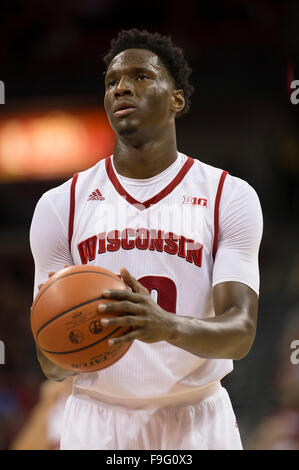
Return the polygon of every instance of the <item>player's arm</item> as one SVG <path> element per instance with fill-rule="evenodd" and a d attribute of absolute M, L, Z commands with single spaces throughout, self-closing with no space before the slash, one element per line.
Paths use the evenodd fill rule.
<path fill-rule="evenodd" d="M 123 280 L 132 288 L 134 293 L 129 292 L 113 291 L 104 293 L 105 297 L 122 301 L 98 306 L 100 312 L 116 311 L 124 315 L 126 311 L 130 316 L 102 320 L 103 326 L 111 325 L 120 326 L 129 325 L 136 329 L 122 337 L 113 339 L 113 345 L 135 339 L 150 343 L 161 341 L 166 341 L 197 356 L 207 358 L 227 358 L 236 360 L 244 357 L 249 351 L 255 337 L 258 301 L 258 296 L 251 288 L 244 284 L 237 282 L 223 282 L 214 287 L 213 294 L 216 317 L 204 319 L 189 316 L 175 315 L 160 308 L 145 289 L 126 269 L 121 269 Z"/>
<path fill-rule="evenodd" d="M 177 318 L 176 337 L 172 343 L 202 357 L 211 358 L 222 358 L 241 359 L 248 353 L 255 338 L 258 306 L 259 278 L 258 255 L 263 225 L 261 207 L 257 196 L 253 188 L 243 181 L 236 179 L 227 181 L 227 186 L 224 185 L 219 217 L 220 228 L 218 246 L 214 262 L 213 273 L 213 298 L 215 317 L 200 320 L 188 318 L 185 322 L 183 317 Z M 234 189 L 230 183 L 234 183 Z"/>
<path fill-rule="evenodd" d="M 169 342 L 198 356 L 206 358 L 228 358 L 236 360 L 240 359 L 247 355 L 255 338 L 258 306 L 258 296 L 251 288 L 244 284 L 237 282 L 224 282 L 215 286 L 213 290 L 213 297 L 215 313 L 215 317 L 204 319 L 199 319 L 192 317 L 177 316 L 174 320 L 171 336 Z"/>
<path fill-rule="evenodd" d="M 254 190 L 244 182 L 240 182 L 235 189 L 234 196 L 225 199 L 226 204 L 221 213 L 220 225 L 221 229 L 218 247 L 214 264 L 213 279 L 213 297 L 215 316 L 204 319 L 182 315 L 174 315 L 162 309 L 156 304 L 147 291 L 125 268 L 121 272 L 124 281 L 132 288 L 133 292 L 112 291 L 104 294 L 107 298 L 124 301 L 99 306 L 98 309 L 103 312 L 115 311 L 122 313 L 123 317 L 104 320 L 103 325 L 130 325 L 135 329 L 121 338 L 114 339 L 113 343 L 120 343 L 135 339 L 150 343 L 160 341 L 166 341 L 195 355 L 206 358 L 221 358 L 240 359 L 248 353 L 255 337 L 257 317 L 259 281 L 258 260 L 258 254 L 262 231 L 262 215 L 259 200 Z M 185 306 L 185 313 L 188 313 L 188 302 Z"/>
<path fill-rule="evenodd" d="M 179 316 L 175 319 L 174 336 L 169 342 L 201 357 L 210 358 L 226 358 L 238 360 L 247 355 L 253 343 L 256 332 L 258 305 L 259 279 L 258 254 L 262 233 L 263 224 L 261 208 L 257 195 L 253 188 L 243 181 L 236 179 L 235 186 L 232 191 L 230 185 L 224 187 L 223 200 L 220 209 L 220 229 L 218 247 L 215 258 L 213 272 L 213 300 L 215 316 L 210 318 L 202 319 Z"/>
<path fill-rule="evenodd" d="M 73 262 L 68 248 L 67 235 L 67 227 L 63 225 L 63 220 L 68 221 L 67 192 L 64 198 L 66 202 L 65 207 L 58 204 L 54 205 L 46 193 L 38 202 L 33 217 L 30 230 L 30 243 L 35 265 L 34 294 L 35 297 L 41 284 L 48 279 L 49 273 L 57 271 L 63 268 L 66 264 L 71 265 Z M 68 371 L 54 364 L 44 356 L 37 346 L 37 357 L 43 372 L 47 378 L 57 381 L 60 381 L 70 375 L 74 375 L 74 372 Z"/>
<path fill-rule="evenodd" d="M 234 189 L 230 191 L 230 185 L 224 186 L 223 201 L 220 211 L 220 229 L 218 247 L 214 263 L 213 276 L 213 298 L 215 317 L 201 320 L 200 349 L 204 348 L 207 357 L 219 357 L 237 359 L 244 357 L 249 351 L 255 338 L 258 308 L 259 276 L 258 255 L 262 235 L 263 223 L 262 213 L 258 196 L 252 187 L 243 181 L 236 179 Z"/>

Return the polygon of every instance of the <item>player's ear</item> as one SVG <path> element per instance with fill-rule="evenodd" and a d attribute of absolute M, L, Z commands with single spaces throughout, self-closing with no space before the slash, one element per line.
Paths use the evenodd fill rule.
<path fill-rule="evenodd" d="M 185 105 L 184 91 L 181 89 L 179 90 L 174 90 L 172 91 L 171 100 L 171 110 L 175 112 L 177 114 L 181 112 L 184 109 Z"/>

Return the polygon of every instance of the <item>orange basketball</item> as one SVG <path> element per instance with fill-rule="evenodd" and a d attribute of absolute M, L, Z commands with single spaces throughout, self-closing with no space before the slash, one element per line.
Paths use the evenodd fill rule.
<path fill-rule="evenodd" d="M 80 372 L 90 372 L 106 368 L 118 361 L 128 350 L 132 343 L 109 346 L 108 339 L 122 336 L 132 329 L 128 327 L 119 327 L 111 326 L 103 327 L 100 322 L 101 317 L 113 317 L 118 314 L 110 313 L 101 313 L 97 311 L 97 306 L 102 302 L 107 303 L 116 301 L 102 298 L 102 292 L 107 289 L 126 289 L 124 282 L 115 274 L 106 269 L 94 266 L 72 266 L 55 273 L 40 289 L 32 305 L 31 312 L 31 328 L 35 340 L 44 355 L 57 365 L 69 370 Z"/>

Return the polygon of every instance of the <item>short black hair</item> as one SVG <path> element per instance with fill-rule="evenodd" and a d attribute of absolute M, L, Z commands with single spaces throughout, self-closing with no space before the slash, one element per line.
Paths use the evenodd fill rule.
<path fill-rule="evenodd" d="M 146 30 L 140 30 L 133 28 L 128 30 L 123 30 L 119 32 L 117 37 L 112 39 L 110 49 L 107 54 L 103 57 L 104 62 L 108 68 L 113 58 L 121 52 L 128 49 L 146 49 L 156 54 L 164 65 L 173 79 L 176 89 L 181 89 L 184 91 L 185 103 L 185 107 L 177 116 L 181 116 L 189 111 L 190 105 L 190 98 L 194 90 L 193 86 L 189 82 L 189 78 L 192 71 L 184 57 L 183 50 L 173 44 L 171 36 L 164 36 L 157 32 L 153 33 Z"/>

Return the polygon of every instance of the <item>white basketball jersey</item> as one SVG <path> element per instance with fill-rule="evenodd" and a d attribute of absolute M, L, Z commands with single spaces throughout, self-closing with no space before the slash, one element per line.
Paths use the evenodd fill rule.
<path fill-rule="evenodd" d="M 161 191 L 146 201 L 137 201 L 125 191 L 116 174 L 110 157 L 101 161 L 93 167 L 74 176 L 72 181 L 69 229 L 69 242 L 74 264 L 88 264 L 106 268 L 118 274 L 123 266 L 128 268 L 129 272 L 145 286 L 163 309 L 178 315 L 205 318 L 214 316 L 212 293 L 213 287 L 213 264 L 217 246 L 219 225 L 218 221 L 219 207 L 222 189 L 227 173 L 221 170 L 180 154 L 186 160 L 173 180 Z M 219 380 L 233 369 L 232 359 L 204 359 L 165 342 L 149 344 L 136 340 L 123 358 L 110 367 L 99 372 L 81 373 L 75 378 L 74 386 L 85 391 L 97 391 L 104 395 L 116 396 L 124 398 L 151 398 L 188 392 Z"/>

